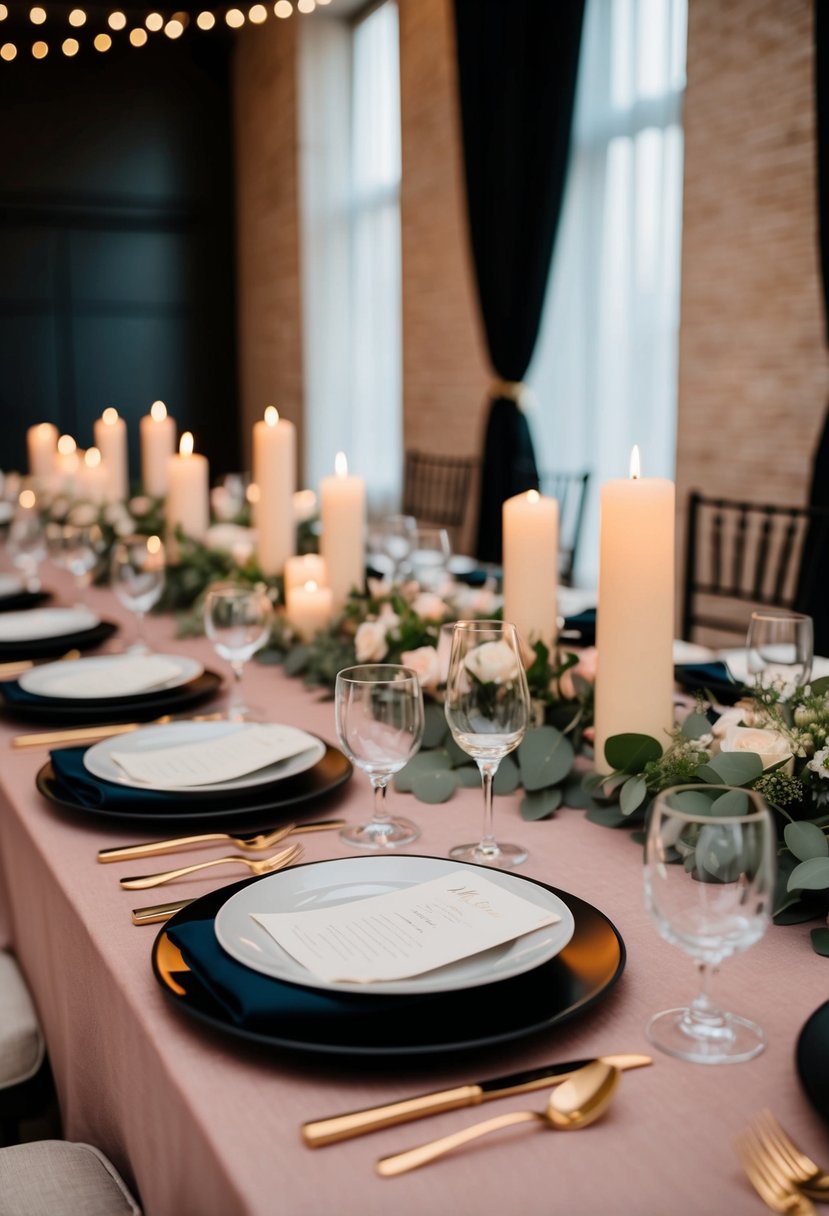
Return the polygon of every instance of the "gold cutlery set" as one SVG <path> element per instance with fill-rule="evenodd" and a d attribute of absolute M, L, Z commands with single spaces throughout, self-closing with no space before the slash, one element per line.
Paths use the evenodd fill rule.
<path fill-rule="evenodd" d="M 735 1147 L 746 1175 L 756 1191 L 771 1210 L 789 1216 L 814 1216 L 815 1210 L 814 1202 L 829 1203 L 829 1176 L 796 1145 L 768 1109 L 764 1110 L 736 1140 Z"/>

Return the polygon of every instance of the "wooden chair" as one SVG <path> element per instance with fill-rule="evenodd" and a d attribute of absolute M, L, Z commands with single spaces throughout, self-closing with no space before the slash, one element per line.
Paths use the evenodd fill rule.
<path fill-rule="evenodd" d="M 408 450 L 405 457 L 402 510 L 404 514 L 413 516 L 422 522 L 448 528 L 455 544 L 467 520 L 473 480 L 478 464 L 478 458 L 430 454 L 415 450 Z"/>
<path fill-rule="evenodd" d="M 682 638 L 691 641 L 699 628 L 746 636 L 748 606 L 810 611 L 820 581 L 819 563 L 812 558 L 829 535 L 829 510 L 786 506 L 709 497 L 692 490 L 688 503 L 682 623 Z"/>
<path fill-rule="evenodd" d="M 543 494 L 557 499 L 559 504 L 559 525 L 560 533 L 559 576 L 561 583 L 567 586 L 571 586 L 585 512 L 588 485 L 590 477 L 590 472 L 564 472 L 550 471 L 540 473 L 540 489 Z"/>

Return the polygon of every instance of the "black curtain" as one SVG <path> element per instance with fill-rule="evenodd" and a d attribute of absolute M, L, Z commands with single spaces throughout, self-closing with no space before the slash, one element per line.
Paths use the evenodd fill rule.
<path fill-rule="evenodd" d="M 480 560 L 501 560 L 501 505 L 507 497 L 538 485 L 538 476 L 529 428 L 519 405 L 523 380 L 536 342 L 565 181 L 585 0 L 454 0 L 461 114 L 470 236 L 480 305 L 492 365 L 499 381 L 493 388 L 483 454 L 477 548 Z"/>
<path fill-rule="evenodd" d="M 814 10 L 817 155 L 818 206 L 818 236 L 824 304 L 824 322 L 829 343 L 829 14 L 825 0 L 815 0 Z M 826 595 L 825 572 L 829 563 L 829 528 L 823 519 L 812 524 L 807 534 L 803 552 L 797 602 L 800 610 L 809 613 L 814 620 L 816 654 L 829 654 L 829 600 Z M 814 457 L 809 505 L 829 512 L 829 412 L 827 410 L 822 431 Z"/>

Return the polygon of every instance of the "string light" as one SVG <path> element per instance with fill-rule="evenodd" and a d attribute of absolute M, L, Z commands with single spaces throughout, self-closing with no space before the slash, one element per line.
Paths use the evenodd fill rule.
<path fill-rule="evenodd" d="M 152 12 L 145 17 L 145 24 L 148 30 L 152 32 L 158 32 L 164 27 L 164 20 L 160 13 Z"/>
<path fill-rule="evenodd" d="M 139 28 L 135 28 L 130 31 L 129 38 L 130 43 L 136 47 L 144 46 L 148 40 L 148 35 L 145 29 Z"/>
<path fill-rule="evenodd" d="M 68 20 L 70 25 L 77 28 L 82 27 L 86 22 L 87 18 L 84 10 L 75 8 L 69 14 Z"/>
<path fill-rule="evenodd" d="M 8 9 L 6 5 L 0 3 L 0 21 L 5 20 L 8 16 Z"/>
<path fill-rule="evenodd" d="M 105 52 L 109 50 L 112 45 L 112 39 L 107 33 L 99 33 L 94 40 L 94 48 L 100 52 Z"/>
<path fill-rule="evenodd" d="M 277 18 L 287 18 L 291 16 L 293 11 L 293 6 L 290 0 L 277 0 L 274 6 L 274 13 Z"/>
<path fill-rule="evenodd" d="M 48 53 L 48 44 L 43 41 L 36 41 L 32 47 L 32 55 L 37 59 L 44 59 Z"/>
<path fill-rule="evenodd" d="M 15 45 L 11 43 L 4 43 L 0 49 L 0 57 L 5 61 L 10 62 L 17 56 L 17 50 Z"/>
<path fill-rule="evenodd" d="M 203 11 L 198 14 L 196 21 L 199 29 L 206 31 L 211 29 L 215 26 L 216 22 L 214 14 L 208 11 Z"/>
<path fill-rule="evenodd" d="M 305 14 L 313 12 L 316 6 L 315 0 L 297 0 L 297 7 L 298 11 Z"/>
<path fill-rule="evenodd" d="M 62 52 L 68 57 L 72 57 L 78 53 L 79 47 L 79 42 L 73 38 L 67 38 L 62 44 Z"/>
<path fill-rule="evenodd" d="M 36 6 L 31 9 L 29 15 L 31 22 L 38 25 L 45 23 L 47 16 L 46 12 L 42 7 Z"/>
<path fill-rule="evenodd" d="M 228 26 L 235 29 L 240 27 L 244 24 L 245 20 L 244 14 L 238 8 L 234 8 L 227 11 L 225 19 Z"/>
<path fill-rule="evenodd" d="M 184 30 L 184 28 L 180 21 L 176 19 L 171 19 L 164 27 L 164 32 L 169 38 L 174 40 L 181 36 Z"/>
<path fill-rule="evenodd" d="M 263 4 L 256 4 L 249 10 L 248 19 L 255 24 L 261 24 L 267 20 L 268 12 L 266 8 Z"/>
<path fill-rule="evenodd" d="M 116 10 L 109 15 L 107 20 L 110 28 L 114 31 L 120 31 L 124 29 L 127 23 L 126 15 L 123 12 Z"/>

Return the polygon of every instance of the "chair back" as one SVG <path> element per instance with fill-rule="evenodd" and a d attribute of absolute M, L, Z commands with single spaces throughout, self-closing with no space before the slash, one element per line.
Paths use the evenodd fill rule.
<path fill-rule="evenodd" d="M 559 579 L 564 586 L 571 586 L 572 582 L 584 517 L 590 472 L 571 472 L 549 471 L 540 473 L 540 487 L 542 494 L 558 499 L 559 507 Z"/>
<path fill-rule="evenodd" d="M 451 456 L 408 450 L 405 459 L 402 510 L 404 514 L 411 515 L 420 521 L 454 530 L 453 544 L 466 521 L 470 502 L 473 477 L 478 464 L 477 457 Z"/>
<path fill-rule="evenodd" d="M 819 566 L 811 560 L 829 534 L 829 510 L 707 497 L 697 491 L 690 492 L 688 503 L 682 621 L 682 638 L 691 642 L 697 630 L 706 629 L 746 636 L 747 625 L 745 605 L 802 611 L 811 601 Z"/>

